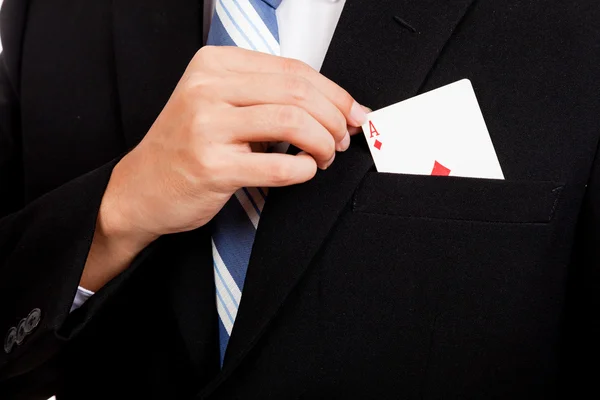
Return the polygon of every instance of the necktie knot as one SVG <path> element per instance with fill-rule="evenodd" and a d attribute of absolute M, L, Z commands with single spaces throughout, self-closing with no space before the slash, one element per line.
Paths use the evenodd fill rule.
<path fill-rule="evenodd" d="M 226 46 L 233 46 L 279 56 L 280 52 L 279 36 L 277 23 L 276 8 L 280 5 L 282 0 L 218 0 L 215 4 L 215 12 L 207 41 L 207 45 Z"/>

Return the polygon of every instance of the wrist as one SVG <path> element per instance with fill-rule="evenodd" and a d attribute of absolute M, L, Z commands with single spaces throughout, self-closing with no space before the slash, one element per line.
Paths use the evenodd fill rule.
<path fill-rule="evenodd" d="M 94 236 L 80 283 L 82 287 L 95 292 L 102 288 L 108 282 L 127 269 L 138 254 L 159 237 L 136 228 L 123 213 L 123 209 L 116 200 L 120 197 L 114 193 L 112 178 L 102 200 L 97 217 Z"/>
<path fill-rule="evenodd" d="M 140 200 L 134 196 L 139 196 L 139 191 L 134 190 L 135 174 L 130 171 L 135 171 L 137 167 L 130 159 L 134 154 L 130 153 L 126 156 L 115 166 L 100 206 L 96 229 L 99 235 L 108 242 L 118 244 L 126 251 L 138 253 L 160 236 L 144 228 L 140 222 L 147 222 L 139 210 L 145 208 L 140 206 Z"/>
<path fill-rule="evenodd" d="M 95 235 L 99 241 L 103 243 L 108 247 L 117 250 L 122 253 L 128 253 L 137 254 L 155 240 L 159 237 L 159 236 L 138 228 L 123 214 L 123 210 L 107 191 L 102 201 L 97 219 Z"/>

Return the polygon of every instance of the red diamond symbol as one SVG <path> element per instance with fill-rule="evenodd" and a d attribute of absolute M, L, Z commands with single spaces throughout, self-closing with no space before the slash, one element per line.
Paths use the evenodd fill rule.
<path fill-rule="evenodd" d="M 439 161 L 435 161 L 433 169 L 431 175 L 434 176 L 449 176 L 451 172 L 451 170 L 446 167 L 438 162 Z"/>
<path fill-rule="evenodd" d="M 378 149 L 379 150 L 381 150 L 382 144 L 383 143 L 378 140 L 375 140 L 374 145 L 374 147 Z"/>

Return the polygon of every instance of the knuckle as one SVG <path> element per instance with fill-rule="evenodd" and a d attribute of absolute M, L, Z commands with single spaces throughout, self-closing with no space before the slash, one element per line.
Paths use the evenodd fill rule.
<path fill-rule="evenodd" d="M 287 164 L 279 162 L 280 163 L 274 163 L 269 167 L 268 174 L 268 178 L 274 186 L 285 186 L 291 181 L 292 177 L 292 173 L 291 169 Z"/>
<path fill-rule="evenodd" d="M 207 74 L 195 74 L 188 79 L 186 87 L 187 87 L 186 95 L 190 100 L 194 101 L 202 99 L 217 99 L 220 91 L 220 87 L 222 84 L 220 77 L 215 75 Z"/>
<path fill-rule="evenodd" d="M 194 57 L 197 60 L 205 60 L 209 59 L 216 54 L 219 50 L 218 46 L 216 46 L 206 45 L 199 49 L 196 53 Z"/>
<path fill-rule="evenodd" d="M 287 79 L 286 86 L 286 91 L 291 95 L 294 100 L 298 102 L 302 102 L 308 100 L 310 93 L 311 88 L 309 82 L 301 78 L 296 77 Z"/>
<path fill-rule="evenodd" d="M 330 136 L 330 140 L 322 141 L 324 159 L 325 157 L 327 160 L 331 159 L 334 155 L 336 151 L 335 146 L 335 141 Z"/>
<path fill-rule="evenodd" d="M 194 77 L 190 77 L 185 83 L 183 91 L 183 95 L 186 101 L 190 102 L 194 102 L 197 98 L 199 94 L 205 92 L 207 84 L 205 81 L 198 79 Z"/>
<path fill-rule="evenodd" d="M 196 153 L 197 176 L 209 182 L 218 183 L 221 179 L 221 173 L 226 169 L 225 158 L 220 156 L 215 151 L 209 151 L 201 150 Z"/>
<path fill-rule="evenodd" d="M 193 69 L 216 70 L 220 70 L 222 61 L 227 58 L 227 49 L 221 46 L 208 46 L 208 45 L 199 49 L 195 54 L 192 60 L 191 64 Z"/>
<path fill-rule="evenodd" d="M 311 142 L 312 142 L 311 150 L 307 151 L 317 159 L 321 161 L 327 161 L 332 158 L 336 151 L 336 143 L 333 137 L 328 133 L 328 132 L 324 131 L 318 135 L 320 137 L 314 137 Z"/>
<path fill-rule="evenodd" d="M 333 134 L 335 135 L 337 139 L 342 139 L 345 135 L 347 131 L 347 123 L 345 118 L 342 114 L 338 112 L 335 118 L 334 124 L 333 126 L 334 130 Z"/>
<path fill-rule="evenodd" d="M 205 46 L 201 48 L 195 53 L 195 54 L 193 58 L 193 62 L 201 65 L 205 65 L 209 59 L 210 59 L 211 55 L 215 49 L 213 46 Z"/>
<path fill-rule="evenodd" d="M 303 125 L 304 121 L 304 116 L 302 112 L 299 108 L 292 106 L 281 106 L 277 112 L 276 119 L 279 125 L 289 130 L 294 130 L 299 129 Z"/>
<path fill-rule="evenodd" d="M 352 96 L 345 90 L 341 88 L 339 88 L 338 92 L 336 95 L 336 99 L 337 103 L 341 105 L 343 111 L 350 111 L 354 102 L 354 100 Z"/>
<path fill-rule="evenodd" d="M 282 68 L 284 73 L 295 75 L 302 75 L 307 73 L 311 68 L 305 63 L 301 61 L 293 59 L 283 59 L 282 64 Z"/>
<path fill-rule="evenodd" d="M 194 114 L 192 118 L 192 132 L 200 134 L 210 133 L 212 129 L 211 124 L 212 126 L 212 119 L 210 113 L 205 113 L 199 112 Z"/>

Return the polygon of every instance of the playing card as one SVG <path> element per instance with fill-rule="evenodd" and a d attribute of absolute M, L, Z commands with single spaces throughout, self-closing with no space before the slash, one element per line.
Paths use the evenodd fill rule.
<path fill-rule="evenodd" d="M 378 171 L 392 173 L 470 177 L 474 178 L 505 179 L 470 80 L 464 79 L 459 81 L 382 109 L 370 113 L 363 129 Z"/>

